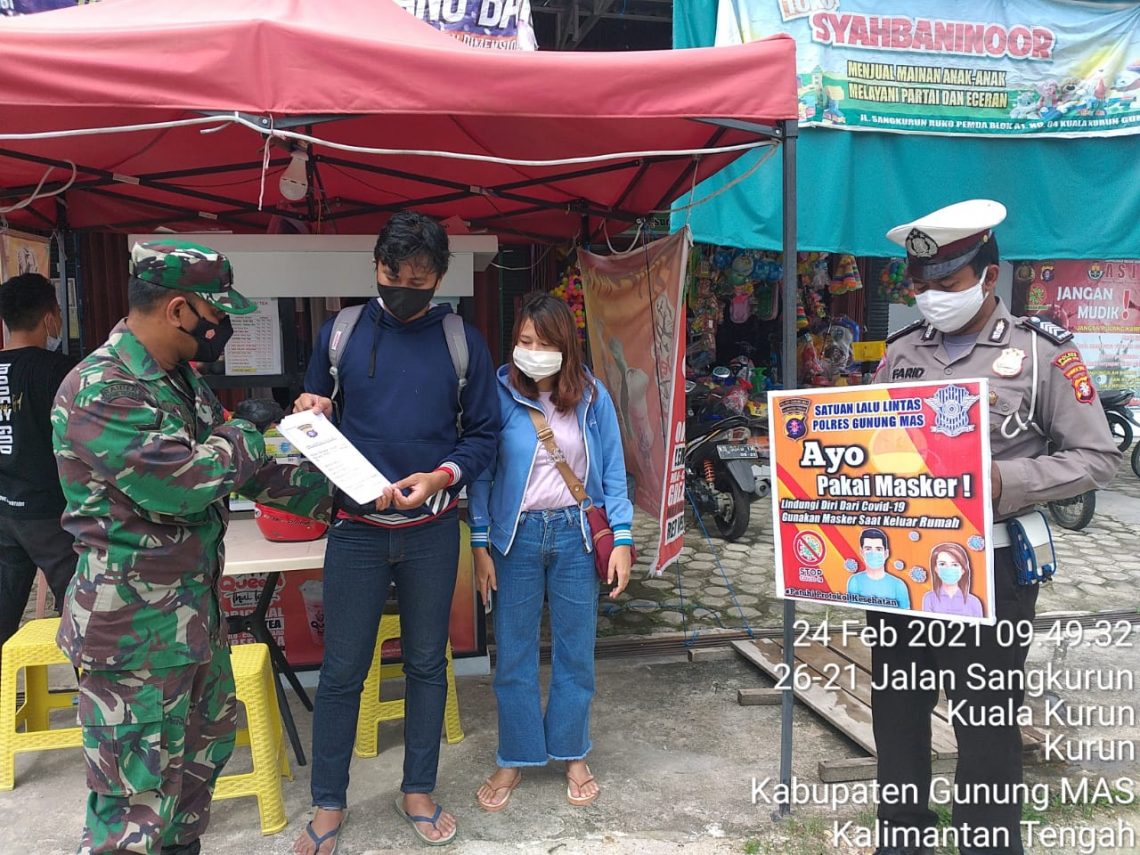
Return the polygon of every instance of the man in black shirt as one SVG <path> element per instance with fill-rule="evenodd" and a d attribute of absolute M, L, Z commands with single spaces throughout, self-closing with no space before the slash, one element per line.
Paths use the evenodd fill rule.
<path fill-rule="evenodd" d="M 38 567 L 43 570 L 58 608 L 75 571 L 77 558 L 71 537 L 59 523 L 65 505 L 52 448 L 51 409 L 58 386 L 73 366 L 73 360 L 55 350 L 59 347 L 62 328 L 61 311 L 51 282 L 38 273 L 27 273 L 13 277 L 0 285 L 0 317 L 9 329 L 0 356 L 0 646 L 18 629 Z"/>

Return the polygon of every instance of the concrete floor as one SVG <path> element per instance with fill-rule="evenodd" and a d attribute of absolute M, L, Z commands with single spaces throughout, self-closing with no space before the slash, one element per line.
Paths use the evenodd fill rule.
<path fill-rule="evenodd" d="M 770 809 L 751 804 L 751 777 L 778 776 L 778 707 L 740 707 L 736 701 L 737 688 L 763 684 L 753 667 L 735 658 L 691 665 L 681 653 L 673 657 L 599 661 L 591 762 L 604 793 L 596 806 L 581 810 L 567 805 L 561 766 L 527 771 L 506 812 L 486 815 L 474 805 L 474 790 L 493 769 L 496 740 L 495 706 L 489 677 L 458 678 L 465 741 L 442 748 L 437 798 L 460 820 L 460 838 L 448 851 L 455 853 L 486 853 L 743 852 L 741 841 L 770 826 Z M 0 794 L 0 828 L 24 831 L 0 836 L 0 853 L 32 852 L 44 855 L 73 852 L 81 830 L 85 790 L 79 751 L 68 750 L 18 756 L 16 790 Z M 394 723 L 382 725 L 380 757 L 353 760 L 349 816 L 340 853 L 413 852 L 421 847 L 391 806 L 400 782 L 402 728 Z M 217 802 L 203 851 L 225 853 L 286 853 L 303 827 L 309 812 L 308 766 L 284 785 L 290 826 L 278 836 L 261 837 L 253 798 Z M 797 710 L 797 772 L 809 777 L 821 756 L 857 752 L 844 739 L 823 728 L 808 711 Z M 292 705 L 307 744 L 311 719 L 298 702 Z M 239 772 L 247 764 L 239 751 L 230 770 Z"/>
<path fill-rule="evenodd" d="M 604 792 L 598 804 L 583 810 L 567 805 L 561 768 L 529 769 L 506 812 L 486 815 L 474 805 L 473 792 L 492 768 L 496 739 L 495 705 L 489 677 L 460 677 L 457 682 L 466 739 L 455 746 L 442 745 L 438 797 L 459 819 L 461 836 L 447 851 L 460 855 L 515 853 L 690 855 L 859 853 L 871 851 L 831 843 L 831 830 L 837 817 L 866 823 L 872 815 L 866 807 L 798 809 L 791 819 L 773 823 L 771 806 L 752 803 L 752 779 L 779 778 L 779 706 L 738 706 L 737 689 L 771 684 L 751 666 L 724 649 L 722 658 L 690 664 L 683 654 L 599 661 L 591 763 Z M 81 830 L 85 789 L 79 752 L 66 750 L 17 757 L 17 789 L 0 795 L 0 853 L 73 853 Z M 382 726 L 380 757 L 352 761 L 351 816 L 345 828 L 340 855 L 425 851 L 393 809 L 402 764 L 401 727 L 396 722 Z M 217 802 L 204 853 L 288 853 L 308 816 L 308 769 L 303 766 L 284 787 L 290 826 L 273 837 L 260 836 L 254 799 Z M 822 759 L 862 756 L 862 751 L 806 710 L 796 707 L 794 774 L 805 782 L 818 783 L 817 764 Z M 1054 643 L 1039 639 L 1031 656 L 1031 668 L 1051 663 L 1073 669 L 1103 661 L 1106 650 L 1087 644 L 1062 650 Z M 1134 806 L 1109 812 L 1088 808 L 1048 815 L 1059 823 L 1083 822 L 1104 825 L 1123 817 L 1140 831 L 1140 816 Z M 1140 634 L 1133 633 L 1134 647 L 1113 649 L 1114 666 L 1140 669 Z M 1134 763 L 1108 763 L 1085 771 L 1111 779 L 1138 775 Z M 1032 768 L 1032 778 L 1054 781 L 1080 769 Z M 1112 705 L 1136 705 L 1136 696 L 1084 695 L 1084 699 Z M 307 744 L 311 719 L 298 702 L 292 705 Z M 240 751 L 229 770 L 241 771 L 248 763 Z M 1108 732 L 1137 740 L 1140 732 L 1127 728 Z M 1065 855 L 1077 848 L 1053 847 L 1050 855 Z M 1083 697 L 1073 694 L 1065 699 L 1074 704 Z"/>

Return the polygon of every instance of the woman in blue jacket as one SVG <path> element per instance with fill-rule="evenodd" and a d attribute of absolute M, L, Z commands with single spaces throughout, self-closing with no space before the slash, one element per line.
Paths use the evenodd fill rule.
<path fill-rule="evenodd" d="M 502 422 L 496 459 L 469 491 L 476 580 L 485 603 L 495 590 L 494 629 L 498 657 L 494 679 L 499 723 L 498 769 L 476 793 L 478 804 L 487 811 L 503 810 L 521 779 L 521 767 L 546 765 L 549 760 L 566 761 L 567 800 L 578 807 L 594 803 L 601 792 L 584 759 L 590 751 L 589 717 L 594 688 L 594 659 L 598 590 L 589 525 L 552 459 L 538 439 L 529 411 L 542 412 L 553 431 L 557 447 L 585 486 L 591 502 L 606 509 L 616 543 L 607 572 L 613 598 L 628 585 L 631 562 L 632 506 L 627 496 L 626 473 L 616 410 L 608 391 L 585 369 L 574 317 L 563 302 L 546 294 L 532 294 L 524 301 L 515 324 L 512 362 L 498 370 Z M 544 716 L 539 679 L 539 633 L 544 597 L 549 601 L 552 642 L 552 677 Z"/>

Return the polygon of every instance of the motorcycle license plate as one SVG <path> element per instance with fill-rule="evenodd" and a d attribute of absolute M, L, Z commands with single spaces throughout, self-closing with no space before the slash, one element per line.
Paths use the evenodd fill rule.
<path fill-rule="evenodd" d="M 758 449 L 752 445 L 742 444 L 738 445 L 720 445 L 717 447 L 718 455 L 721 460 L 752 459 L 759 459 Z"/>

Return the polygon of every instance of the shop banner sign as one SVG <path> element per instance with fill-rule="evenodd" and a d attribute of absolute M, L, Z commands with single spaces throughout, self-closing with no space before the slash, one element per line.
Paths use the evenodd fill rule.
<path fill-rule="evenodd" d="M 1093 261 L 1059 260 L 1019 264 L 1015 269 L 1014 304 L 1019 312 L 1052 321 L 1075 333 L 1073 343 L 1080 351 L 1097 387 L 1104 389 L 1140 389 L 1140 261 L 1097 260 Z"/>
<path fill-rule="evenodd" d="M 499 50 L 537 50 L 537 43 L 533 27 L 530 0 L 394 0 L 396 4 L 415 16 L 472 47 Z"/>
<path fill-rule="evenodd" d="M 773 504 L 777 592 L 783 598 L 984 624 L 995 623 L 992 561 L 988 383 L 985 379 L 939 383 L 893 384 L 769 393 L 769 420 L 776 485 Z"/>
<path fill-rule="evenodd" d="M 800 123 L 842 129 L 982 136 L 1076 136 L 1140 133 L 1140 4 L 1075 3 L 1058 0 L 979 0 L 970 4 L 909 0 L 719 0 L 716 44 L 737 44 L 784 32 L 796 38 Z"/>
<path fill-rule="evenodd" d="M 683 292 L 692 240 L 687 228 L 670 236 L 622 254 L 599 256 L 579 250 L 579 261 L 582 273 L 590 351 L 595 372 L 610 393 L 617 408 L 627 468 L 637 484 L 633 502 L 660 521 L 659 547 L 650 572 L 658 576 L 680 556 L 684 538 L 685 514 L 684 452 L 685 448 L 684 319 Z"/>

